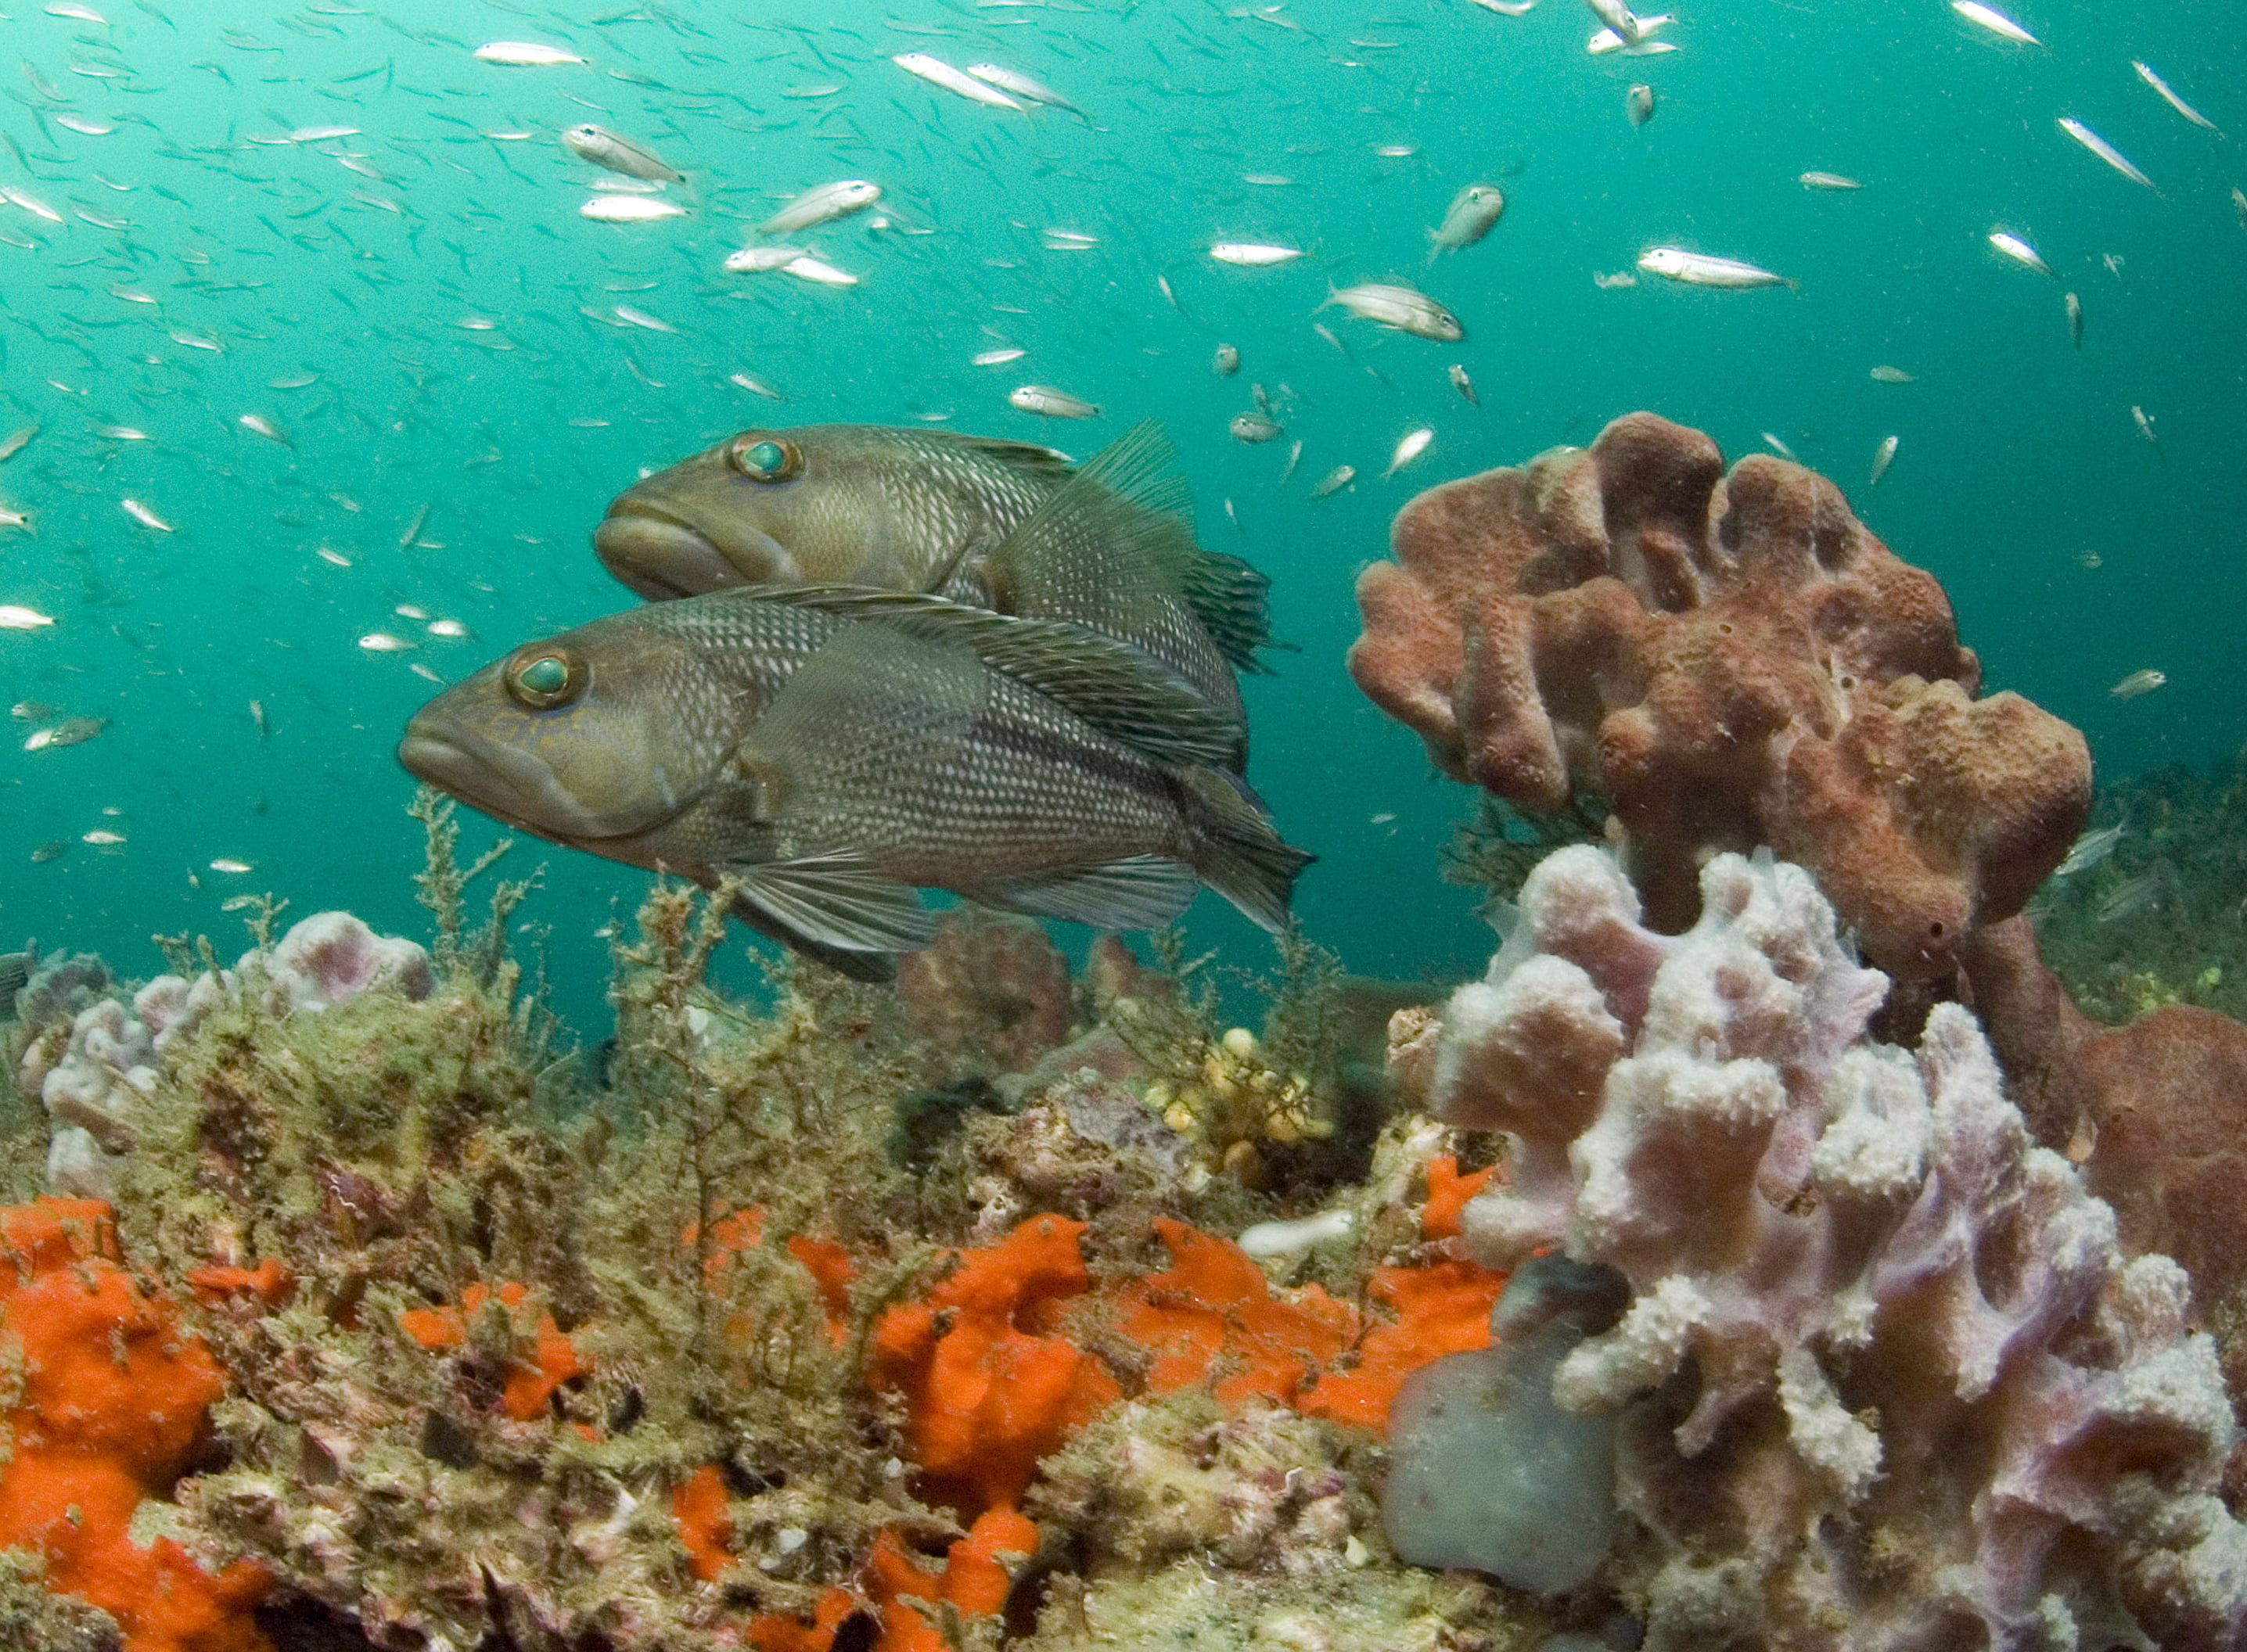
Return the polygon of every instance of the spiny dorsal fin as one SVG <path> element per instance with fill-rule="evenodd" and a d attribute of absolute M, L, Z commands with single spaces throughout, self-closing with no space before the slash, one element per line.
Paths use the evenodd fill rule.
<path fill-rule="evenodd" d="M 838 585 L 802 585 L 762 588 L 755 598 L 867 621 L 966 647 L 984 664 L 1058 701 L 1096 728 L 1160 764 L 1183 766 L 1229 762 L 1241 736 L 1233 720 L 1213 707 L 1183 677 L 1137 647 L 1069 621 L 1028 618 L 959 604 L 925 593 Z"/>
<path fill-rule="evenodd" d="M 1009 440 L 932 431 L 925 433 L 945 436 L 960 447 L 978 451 L 1001 462 L 1028 474 L 1060 478 L 1069 475 L 1073 461 L 1066 454 L 1041 445 Z"/>
<path fill-rule="evenodd" d="M 990 576 L 1035 610 L 1039 591 L 1096 592 L 1118 629 L 1136 629 L 1144 605 L 1158 595 L 1181 597 L 1231 664 L 1255 670 L 1255 651 L 1268 640 L 1267 580 L 1238 557 L 1206 551 L 1196 543 L 1190 492 L 1175 468 L 1178 454 L 1158 420 L 1142 420 L 1090 460 L 982 558 Z M 1087 622 L 1106 629 L 1089 612 Z"/>
<path fill-rule="evenodd" d="M 1182 514 L 1185 491 L 1182 480 L 1168 474 L 1176 453 L 1156 420 L 1142 420 L 1089 461 L 1007 533 L 982 559 L 990 582 L 1011 596 L 1009 611 L 1046 612 L 1052 599 L 1080 604 L 1090 597 L 1117 615 L 1117 630 L 1130 630 L 1135 611 L 1164 594 L 1184 594 L 1190 566 L 1198 555 L 1190 522 Z"/>
<path fill-rule="evenodd" d="M 1265 669 L 1255 658 L 1259 649 L 1270 645 L 1269 579 L 1243 559 L 1222 553 L 1203 551 L 1189 570 L 1185 596 L 1196 616 L 1229 662 L 1240 671 L 1260 672 Z"/>

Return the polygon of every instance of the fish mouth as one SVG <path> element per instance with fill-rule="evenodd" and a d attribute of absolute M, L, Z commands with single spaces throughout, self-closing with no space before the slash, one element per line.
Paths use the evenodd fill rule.
<path fill-rule="evenodd" d="M 531 753 L 458 729 L 441 729 L 418 717 L 410 725 L 396 752 L 400 762 L 415 778 L 466 802 L 511 827 L 553 841 L 600 853 L 598 842 L 637 836 L 676 816 L 680 809 L 637 809 L 628 821 L 590 807 L 563 786 L 548 764 Z"/>
<path fill-rule="evenodd" d="M 616 578 L 643 597 L 664 600 L 749 584 L 796 578 L 795 561 L 777 542 L 754 528 L 728 525 L 724 543 L 660 507 L 625 495 L 615 502 L 593 534 L 596 554 Z"/>

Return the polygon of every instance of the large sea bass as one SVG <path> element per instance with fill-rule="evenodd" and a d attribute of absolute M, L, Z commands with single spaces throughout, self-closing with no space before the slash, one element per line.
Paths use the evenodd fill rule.
<path fill-rule="evenodd" d="M 884 978 L 894 953 L 925 945 L 934 927 L 915 886 L 943 888 L 994 906 L 1122 930 L 1167 923 L 1205 882 L 1268 930 L 1283 927 L 1294 876 L 1309 857 L 1284 843 L 1229 768 L 1239 729 L 1187 683 L 1130 646 L 1066 623 L 1020 619 L 912 593 L 813 586 L 734 589 L 635 609 L 519 648 L 434 700 L 413 719 L 399 755 L 413 774 L 510 824 L 573 848 L 716 884 L 737 879 L 736 916 L 764 932 L 863 979 Z"/>
<path fill-rule="evenodd" d="M 1241 561 L 1197 547 L 1184 481 L 1169 473 L 1176 454 L 1157 423 L 1144 420 L 1080 468 L 1044 447 L 932 430 L 854 424 L 749 430 L 643 481 L 617 497 L 594 536 L 597 551 L 616 577 L 643 596 L 660 599 L 741 585 L 811 581 L 927 591 L 1005 613 L 1070 620 L 1139 645 L 1196 684 L 1212 702 L 1237 717 L 1240 702 L 1232 668 L 1250 668 L 1268 632 L 1264 577 Z"/>

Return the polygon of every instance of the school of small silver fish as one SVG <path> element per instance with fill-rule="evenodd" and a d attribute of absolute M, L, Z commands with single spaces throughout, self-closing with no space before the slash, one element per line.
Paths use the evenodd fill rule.
<path fill-rule="evenodd" d="M 84 768 L 114 760 L 136 855 L 160 842 L 185 870 L 277 861 L 289 773 L 243 779 L 239 807 L 177 809 L 210 782 L 152 710 L 257 697 L 256 760 L 338 768 L 414 700 L 469 670 L 476 638 L 564 634 L 610 597 L 582 540 L 611 496 L 649 498 L 757 433 L 860 429 L 1087 455 L 1151 413 L 1161 415 L 1219 526 L 1280 581 L 1339 580 L 1413 487 L 1526 452 L 1581 408 L 1516 363 L 1526 341 L 1615 364 L 1783 357 L 1740 435 L 1906 501 L 1975 445 L 1931 423 L 1934 389 L 1968 386 L 1997 449 L 2160 474 L 2210 440 L 2189 413 L 2199 364 L 2149 361 L 2135 317 L 2175 302 L 2186 263 L 2140 256 L 2124 236 L 2223 234 L 2228 257 L 2190 302 L 2237 313 L 2247 195 L 2223 169 L 2236 79 L 2188 31 L 2101 44 L 2047 3 L 1957 0 L 1850 48 L 1851 83 L 1812 91 L 1882 106 L 1775 125 L 1711 167 L 1670 149 L 1731 128 L 1683 65 L 1747 74 L 1735 36 L 1613 0 L 1490 0 L 1374 19 L 1363 6 L 1133 4 L 1113 15 L 1028 0 L 905 0 L 879 13 L 801 17 L 671 6 L 474 16 L 425 0 L 193 8 L 152 0 L 18 8 L 0 160 L 0 659 L 15 684 L 103 724 L 91 753 L 51 737 L 0 774 L 0 863 L 104 831 Z M 1936 129 L 1986 137 L 1975 215 L 1923 219 L 1882 131 Z M 1934 359 L 1910 317 L 1937 303 L 1987 317 L 1993 350 L 2055 376 L 2015 395 L 1997 367 Z M 1528 97 L 1597 91 L 1538 127 L 1486 107 L 1470 65 L 1502 56 Z M 1789 13 L 1756 25 L 1771 72 L 1806 76 L 1816 31 Z M 2147 675 L 2120 657 L 2082 685 L 2095 707 L 2137 700 Z M 2069 99 L 1984 115 L 1993 99 L 2037 99 L 2037 64 L 2067 67 Z M 2036 434 L 2059 394 L 2100 398 L 2081 433 Z"/>

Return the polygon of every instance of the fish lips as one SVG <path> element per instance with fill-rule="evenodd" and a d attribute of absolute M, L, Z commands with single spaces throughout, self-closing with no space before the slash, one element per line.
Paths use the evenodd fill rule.
<path fill-rule="evenodd" d="M 644 598 L 665 600 L 750 584 L 799 579 L 795 559 L 772 537 L 747 525 L 728 525 L 722 543 L 668 512 L 626 495 L 616 502 L 593 534 L 596 553 L 612 576 Z"/>
<path fill-rule="evenodd" d="M 418 779 L 516 828 L 554 841 L 600 852 L 598 841 L 639 835 L 677 816 L 680 806 L 635 809 L 629 819 L 591 808 L 561 784 L 549 765 L 531 752 L 454 727 L 445 727 L 425 716 L 413 720 L 396 752 L 401 765 Z"/>

